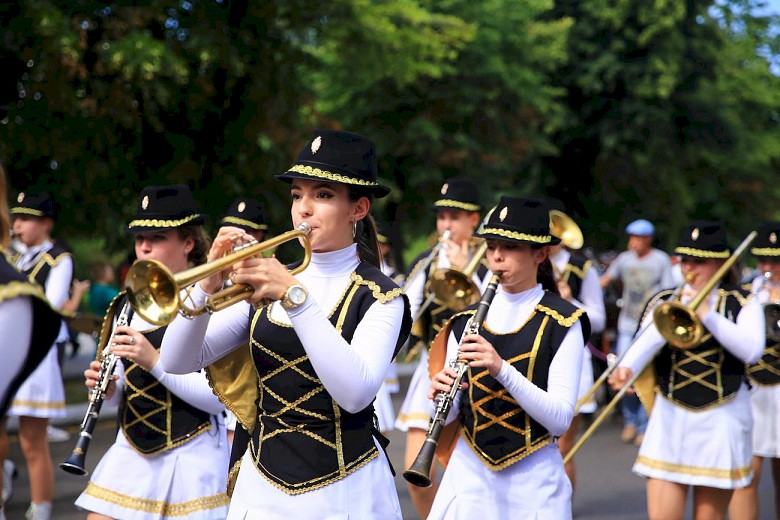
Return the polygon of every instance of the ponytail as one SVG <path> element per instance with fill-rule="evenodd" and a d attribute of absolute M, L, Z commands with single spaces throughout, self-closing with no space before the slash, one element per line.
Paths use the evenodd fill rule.
<path fill-rule="evenodd" d="M 559 294 L 558 288 L 555 279 L 552 264 L 548 255 L 543 262 L 539 265 L 537 273 L 537 281 L 541 284 L 543 289 L 555 294 Z M 536 249 L 540 249 L 548 246 L 532 246 Z"/>
<path fill-rule="evenodd" d="M 357 244 L 357 250 L 360 260 L 371 264 L 378 268 L 381 268 L 380 254 L 379 249 L 376 226 L 374 220 L 368 212 L 365 217 L 355 223 L 355 228 L 354 239 Z M 373 196 L 352 188 L 349 191 L 349 200 L 356 201 L 363 197 L 367 198 L 370 204 L 373 203 Z"/>

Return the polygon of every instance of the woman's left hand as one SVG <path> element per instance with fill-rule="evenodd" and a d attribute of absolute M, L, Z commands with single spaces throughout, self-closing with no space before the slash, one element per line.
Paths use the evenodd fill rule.
<path fill-rule="evenodd" d="M 492 377 L 496 377 L 500 371 L 504 361 L 496 351 L 492 344 L 483 337 L 477 334 L 470 334 L 463 338 L 463 342 L 460 347 L 459 359 L 468 362 L 469 367 L 474 368 L 482 367 L 486 368 Z"/>
<path fill-rule="evenodd" d="M 109 350 L 121 358 L 127 359 L 141 366 L 144 370 L 149 371 L 155 366 L 159 359 L 159 351 L 153 347 L 144 335 L 127 326 L 121 326 L 116 328 L 112 343 Z"/>
<path fill-rule="evenodd" d="M 255 291 L 247 301 L 254 304 L 264 299 L 281 300 L 289 287 L 298 283 L 294 276 L 290 273 L 286 267 L 275 258 L 263 258 L 251 257 L 243 260 L 235 264 L 230 278 L 234 284 L 244 284 L 251 285 Z"/>

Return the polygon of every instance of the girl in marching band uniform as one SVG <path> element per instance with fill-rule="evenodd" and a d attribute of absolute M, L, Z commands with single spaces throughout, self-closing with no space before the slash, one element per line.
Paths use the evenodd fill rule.
<path fill-rule="evenodd" d="M 175 375 L 166 372 L 159 360 L 159 351 L 166 328 L 147 323 L 140 315 L 130 312 L 129 325 L 116 328 L 110 350 L 121 359 L 106 401 L 120 402 L 120 428 L 115 442 L 101 459 L 84 491 L 75 502 L 78 507 L 90 511 L 87 518 L 93 520 L 116 518 L 131 520 L 157 520 L 174 517 L 196 520 L 223 520 L 227 513 L 229 499 L 226 493 L 229 450 L 223 418 L 224 407 L 213 393 L 204 374 Z M 209 242 L 201 226 L 205 218 L 198 212 L 190 190 L 183 185 L 147 187 L 142 191 L 136 212 L 126 230 L 135 236 L 135 251 L 139 260 L 157 260 L 175 273 L 204 261 Z M 87 387 L 93 388 L 99 376 L 100 361 L 93 361 L 85 374 Z M 117 310 L 123 307 L 126 299 L 123 293 L 111 304 L 105 326 L 112 326 Z"/>
<path fill-rule="evenodd" d="M 646 433 L 633 469 L 635 473 L 647 477 L 648 514 L 651 519 L 683 519 L 688 488 L 693 487 L 694 516 L 698 519 L 724 519 L 733 490 L 747 486 L 753 477 L 751 466 L 751 438 L 752 420 L 744 363 L 754 363 L 760 358 L 764 345 L 764 322 L 760 306 L 750 293 L 736 285 L 737 279 L 725 279 L 705 297 L 695 312 L 706 330 L 702 342 L 690 349 L 676 348 L 667 343 L 652 320 L 652 311 L 657 304 L 671 296 L 673 291 L 662 291 L 648 302 L 641 324 L 649 326 L 637 339 L 611 377 L 612 387 L 621 388 L 633 373 L 653 362 L 656 374 L 657 395 Z M 723 227 L 717 222 L 697 221 L 690 224 L 683 234 L 674 252 L 681 256 L 681 272 L 688 281 L 681 291 L 681 303 L 686 304 L 702 289 L 731 254 Z"/>
<path fill-rule="evenodd" d="M 583 310 L 565 301 L 557 294 L 548 257 L 549 246 L 561 241 L 550 234 L 548 210 L 542 201 L 504 196 L 477 234 L 487 240 L 490 269 L 499 276 L 501 285 L 493 300 L 479 334 L 467 335 L 457 345 L 473 309 L 455 315 L 435 340 L 431 353 L 432 382 L 429 397 L 448 391 L 453 382 L 454 368 L 446 367 L 438 370 L 445 360 L 455 357 L 468 363 L 468 382 L 464 383 L 448 421 L 460 420 L 460 432 L 428 519 L 471 518 L 520 519 L 531 518 L 571 518 L 571 489 L 555 439 L 569 429 L 576 403 L 585 337 L 589 336 L 589 323 Z"/>
<path fill-rule="evenodd" d="M 376 182 L 376 157 L 373 143 L 363 136 L 341 131 L 318 130 L 290 169 L 278 178 L 290 183 L 292 200 L 291 217 L 296 229 L 305 221 L 310 229 L 311 263 L 295 277 L 276 258 L 248 258 L 234 264 L 230 277 L 235 284 L 249 284 L 256 290 L 249 301 L 274 300 L 257 308 L 242 302 L 213 314 L 172 321 L 166 335 L 162 356 L 166 369 L 184 373 L 207 366 L 250 342 L 245 352 L 253 373 L 246 377 L 257 392 L 240 396 L 256 409 L 248 447 L 241 460 L 228 519 L 402 518 L 390 465 L 382 448 L 383 439 L 375 427 L 372 403 L 390 363 L 408 335 L 411 319 L 405 297 L 395 283 L 380 272 L 375 230 L 369 211 L 373 196 L 384 196 L 390 191 Z M 224 283 L 229 270 L 197 283 L 191 296 L 199 304 Z M 241 231 L 221 229 L 209 257 L 216 258 L 232 250 L 232 242 Z"/>

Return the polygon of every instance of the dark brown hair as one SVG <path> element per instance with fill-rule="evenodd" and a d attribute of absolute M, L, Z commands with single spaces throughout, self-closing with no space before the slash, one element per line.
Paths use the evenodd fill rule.
<path fill-rule="evenodd" d="M 380 268 L 381 264 L 377 235 L 376 225 L 369 212 L 365 217 L 356 223 L 355 234 L 354 240 L 357 244 L 358 255 L 360 259 Z M 371 205 L 374 199 L 373 195 L 350 186 L 348 191 L 349 201 L 354 202 L 365 196 Z"/>
<path fill-rule="evenodd" d="M 207 255 L 211 245 L 211 241 L 202 226 L 198 225 L 191 225 L 177 228 L 178 236 L 183 240 L 191 236 L 194 241 L 194 246 L 188 256 L 188 261 L 195 266 L 203 264 L 207 261 Z"/>
<path fill-rule="evenodd" d="M 11 229 L 7 196 L 8 196 L 7 189 L 6 175 L 1 163 L 0 166 L 0 249 L 8 245 L 10 241 L 10 233 Z"/>

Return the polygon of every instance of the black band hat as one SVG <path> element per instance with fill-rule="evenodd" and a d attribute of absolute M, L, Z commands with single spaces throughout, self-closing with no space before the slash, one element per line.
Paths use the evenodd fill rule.
<path fill-rule="evenodd" d="M 198 211 L 196 202 L 189 188 L 185 185 L 169 185 L 165 186 L 152 186 L 144 188 L 141 192 L 137 208 L 125 231 L 132 233 L 137 233 L 173 229 L 188 225 L 202 225 L 205 221 L 205 216 Z"/>
<path fill-rule="evenodd" d="M 495 239 L 542 246 L 547 245 L 556 245 L 561 242 L 560 238 L 553 236 L 550 231 L 549 207 L 542 199 L 518 198 L 503 195 L 497 205 L 489 214 L 477 231 L 474 235 L 487 239 Z"/>
<path fill-rule="evenodd" d="M 266 219 L 263 205 L 257 200 L 245 197 L 238 197 L 233 202 L 219 224 L 221 226 L 229 225 L 252 231 L 264 231 L 268 229 L 268 225 Z"/>
<path fill-rule="evenodd" d="M 674 253 L 678 255 L 685 256 L 709 259 L 727 259 L 731 254 L 731 250 L 727 242 L 725 229 L 719 222 L 709 221 L 693 221 L 686 228 L 681 235 Z"/>
<path fill-rule="evenodd" d="M 56 220 L 56 213 L 53 200 L 49 193 L 43 192 L 20 192 L 17 197 L 17 203 L 10 210 L 11 215 L 28 215 L 36 217 L 47 217 Z"/>
<path fill-rule="evenodd" d="M 381 244 L 392 244 L 391 233 L 391 229 L 389 225 L 383 222 L 376 222 L 377 237 L 377 241 Z"/>
<path fill-rule="evenodd" d="M 471 212 L 479 212 L 483 209 L 480 203 L 479 190 L 477 185 L 468 179 L 457 178 L 451 179 L 444 183 L 440 190 L 441 196 L 433 203 L 433 210 L 440 210 L 453 209 Z"/>
<path fill-rule="evenodd" d="M 767 221 L 762 224 L 758 231 L 758 234 L 750 251 L 752 255 L 759 257 L 780 257 L 780 222 L 776 221 Z"/>
<path fill-rule="evenodd" d="M 368 138 L 358 134 L 343 131 L 318 129 L 313 132 L 312 139 L 301 150 L 295 163 L 286 173 L 274 177 L 290 183 L 293 179 L 318 180 L 343 184 L 351 186 L 380 198 L 389 194 L 390 188 L 380 185 L 377 181 L 377 158 L 374 143 Z"/>

